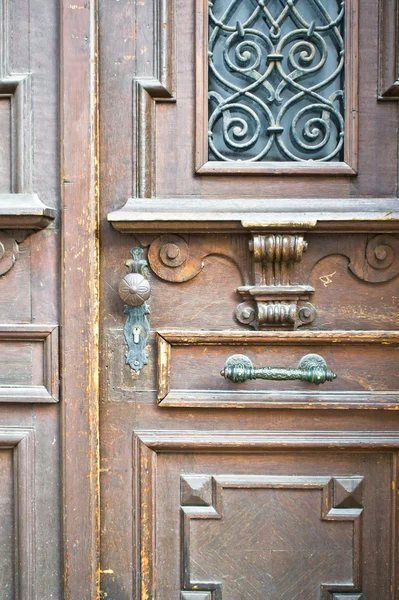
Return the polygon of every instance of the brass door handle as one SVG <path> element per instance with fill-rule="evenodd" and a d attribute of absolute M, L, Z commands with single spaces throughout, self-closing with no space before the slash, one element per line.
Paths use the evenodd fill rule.
<path fill-rule="evenodd" d="M 237 383 L 242 383 L 248 380 L 262 379 L 267 380 L 299 380 L 317 384 L 321 384 L 327 381 L 333 381 L 337 376 L 334 372 L 327 368 L 327 364 L 323 358 L 316 354 L 309 354 L 305 356 L 300 360 L 297 368 L 272 367 L 254 368 L 250 359 L 244 355 L 237 354 L 232 356 L 227 360 L 224 369 L 220 372 L 223 377 Z"/>

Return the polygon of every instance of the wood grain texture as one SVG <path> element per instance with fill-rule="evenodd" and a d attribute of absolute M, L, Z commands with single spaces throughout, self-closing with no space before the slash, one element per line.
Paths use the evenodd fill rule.
<path fill-rule="evenodd" d="M 217 599 L 228 598 L 251 600 L 255 595 L 268 594 L 284 599 L 294 587 L 296 595 L 316 599 L 320 597 L 330 598 L 336 592 L 355 592 L 362 589 L 361 567 L 363 498 L 361 489 L 362 478 L 341 478 L 313 476 L 216 475 L 209 478 L 213 492 L 213 501 L 206 507 L 195 501 L 182 507 L 183 571 L 183 590 L 211 590 Z M 351 486 L 354 481 L 360 492 L 360 502 L 347 495 L 345 508 L 336 507 L 336 491 L 343 485 Z M 256 548 L 255 552 L 247 551 L 251 548 Z M 303 529 L 300 523 L 307 523 Z M 263 528 L 260 523 L 268 524 Z"/>
<path fill-rule="evenodd" d="M 242 590 L 241 583 L 266 572 L 264 560 L 268 549 L 268 522 L 280 533 L 292 517 L 289 542 L 299 533 L 321 552 L 332 550 L 331 572 L 335 581 L 324 579 L 314 553 L 317 580 L 300 559 L 290 568 L 275 552 L 275 570 L 279 582 L 292 580 L 286 599 L 294 597 L 299 576 L 312 587 L 305 599 L 320 598 L 321 583 L 338 584 L 340 569 L 351 580 L 352 549 L 350 535 L 353 522 L 334 521 L 332 539 L 339 546 L 338 528 L 349 531 L 340 549 L 347 551 L 348 561 L 327 544 L 318 546 L 322 490 L 276 490 L 274 499 L 267 488 L 248 488 L 248 478 L 277 477 L 333 478 L 339 481 L 330 498 L 336 507 L 349 502 L 345 479 L 365 479 L 359 503 L 364 501 L 362 590 L 364 597 L 391 600 L 399 593 L 396 570 L 398 513 L 397 492 L 398 411 L 396 354 L 398 345 L 397 268 L 396 247 L 399 228 L 398 195 L 398 115 L 395 103 L 377 103 L 378 39 L 378 6 L 375 0 L 362 0 L 358 15 L 360 52 L 348 60 L 359 65 L 358 113 L 352 115 L 359 121 L 358 174 L 266 174 L 196 173 L 196 56 L 194 44 L 198 4 L 195 0 L 140 2 L 99 0 L 101 106 L 100 110 L 101 178 L 101 371 L 101 591 L 107 598 L 210 600 L 210 591 L 182 590 L 181 476 L 210 480 L 203 501 L 210 508 L 215 479 L 241 478 L 242 488 L 231 488 L 224 517 L 230 519 L 226 534 L 223 519 L 197 519 L 197 569 L 207 573 L 198 581 L 224 580 L 230 596 L 264 597 L 264 589 Z M 301 281 L 315 289 L 316 320 L 296 338 L 284 332 L 261 341 L 234 319 L 238 287 L 251 282 L 248 241 L 252 234 L 302 234 L 310 245 L 297 269 Z M 319 352 L 340 367 L 335 387 L 283 389 L 278 381 L 268 397 L 251 381 L 249 389 L 232 387 L 221 399 L 223 380 L 218 374 L 228 355 L 240 351 L 253 355 L 254 364 L 292 366 L 307 350 Z M 150 309 L 152 331 L 148 345 L 149 361 L 138 377 L 125 363 L 124 316 L 117 289 L 131 247 L 140 243 L 152 264 Z M 360 591 L 325 586 L 323 593 L 328 600 L 359 600 Z M 214 525 L 220 526 L 217 539 L 231 538 L 230 562 L 212 539 Z M 316 395 L 328 395 L 323 411 L 315 409 Z M 199 483 L 185 499 L 185 505 L 202 494 Z M 247 561 L 238 561 L 240 539 L 244 539 Z M 256 544 L 246 538 L 245 526 L 253 531 Z M 172 338 L 158 337 L 158 354 L 154 334 L 166 332 Z M 288 510 L 279 513 L 279 495 Z M 157 404 L 157 383 L 163 402 Z M 278 401 L 264 409 L 271 396 Z M 254 400 L 250 410 L 238 410 Z"/>
<path fill-rule="evenodd" d="M 142 71 L 138 72 L 134 80 L 133 103 L 133 115 L 135 127 L 133 141 L 134 145 L 138 150 L 136 156 L 134 176 L 136 193 L 138 197 L 153 197 L 156 193 L 156 102 L 175 102 L 175 53 L 174 43 L 175 29 L 174 0 L 155 0 L 152 4 L 148 3 L 136 4 L 136 17 L 138 25 L 136 44 L 136 56 L 140 53 L 152 52 L 152 57 Z M 150 40 L 148 30 L 150 30 Z"/>
<path fill-rule="evenodd" d="M 8 99 L 10 105 L 9 130 L 4 139 L 9 137 L 8 174 L 2 185 L 9 180 L 5 190 L 1 186 L 0 203 L 0 226 L 9 228 L 24 227 L 31 225 L 34 229 L 46 227 L 55 215 L 53 210 L 45 205 L 34 193 L 33 176 L 33 155 L 34 145 L 32 141 L 33 126 L 32 119 L 32 93 L 30 65 L 25 62 L 22 69 L 13 70 L 13 62 L 15 57 L 11 43 L 15 29 L 15 20 L 11 18 L 13 9 L 8 0 L 1 0 L 0 7 L 0 96 Z M 25 19 L 29 19 L 29 15 L 24 15 Z"/>
<path fill-rule="evenodd" d="M 380 408 L 399 409 L 399 388 L 395 373 L 399 340 L 399 332 L 330 331 L 326 332 L 307 331 L 287 332 L 240 332 L 227 332 L 177 331 L 159 331 L 157 335 L 158 349 L 158 401 L 161 406 L 169 407 L 238 408 L 288 408 L 327 409 Z M 297 382 L 252 381 L 240 385 L 225 381 L 219 373 L 228 357 L 237 353 L 248 355 L 257 367 L 272 366 L 295 367 L 302 356 L 309 353 L 321 354 L 329 367 L 338 375 L 337 380 L 319 387 Z"/>
<path fill-rule="evenodd" d="M 63 204 L 62 235 L 62 333 L 61 337 L 62 359 L 63 497 L 64 525 L 64 596 L 66 600 L 78 598 L 97 599 L 99 592 L 99 566 L 98 543 L 99 528 L 98 451 L 98 215 L 97 147 L 96 143 L 97 121 L 97 62 L 96 1 L 71 3 L 61 2 L 62 46 L 61 118 L 62 122 L 62 182 Z"/>
<path fill-rule="evenodd" d="M 48 402 L 58 402 L 59 377 L 58 368 L 58 327 L 50 325 L 0 325 L 0 344 L 4 348 L 0 363 L 5 371 L 0 379 L 0 402 L 21 402 L 25 403 Z"/>
<path fill-rule="evenodd" d="M 349 200 L 342 198 L 320 200 L 292 198 L 274 198 L 267 201 L 249 198 L 244 200 L 235 197 L 225 201 L 219 198 L 184 197 L 155 199 L 139 198 L 130 198 L 122 208 L 109 213 L 107 219 L 115 229 L 124 233 L 148 232 L 153 233 L 217 232 L 221 233 L 249 231 L 281 231 L 288 232 L 299 231 L 346 232 L 399 231 L 399 204 L 397 198 L 356 198 Z"/>
<path fill-rule="evenodd" d="M 399 3 L 395 0 L 379 0 L 379 81 L 379 100 L 399 100 L 399 64 L 398 41 L 399 11 Z"/>
<path fill-rule="evenodd" d="M 15 590 L 16 597 L 30 600 L 34 600 L 36 596 L 35 577 L 35 561 L 36 557 L 35 544 L 35 507 L 34 484 L 35 465 L 34 460 L 34 430 L 30 428 L 16 427 L 12 428 L 0 427 L 0 447 L 13 448 L 13 488 L 11 492 L 15 499 L 13 519 L 15 532 L 14 571 L 16 578 Z"/>
<path fill-rule="evenodd" d="M 399 445 L 397 432 L 390 432 L 385 439 L 365 432 L 335 434 L 325 431 L 314 436 L 314 432 L 201 431 L 158 431 L 136 431 L 134 447 L 137 458 L 135 481 L 140 482 L 135 495 L 138 524 L 139 565 L 146 564 L 144 587 L 141 580 L 136 580 L 135 595 L 141 599 L 148 598 L 155 587 L 163 586 L 163 596 L 169 600 L 183 580 L 183 589 L 212 591 L 222 597 L 220 588 L 216 584 L 223 576 L 223 584 L 232 596 L 240 591 L 243 598 L 254 597 L 255 590 L 265 593 L 267 583 L 260 583 L 263 569 L 269 570 L 265 548 L 277 549 L 277 543 L 272 543 L 274 531 L 280 544 L 286 534 L 290 544 L 304 550 L 304 545 L 298 542 L 298 535 L 310 536 L 320 517 L 331 522 L 329 563 L 324 562 L 324 569 L 339 566 L 339 574 L 325 582 L 319 572 L 316 578 L 324 598 L 332 598 L 334 593 L 354 593 L 361 587 L 364 593 L 380 593 L 382 597 L 390 597 L 389 586 L 394 584 L 394 553 L 376 575 L 366 550 L 376 545 L 374 526 L 368 514 L 363 528 L 351 529 L 350 522 L 362 514 L 362 505 L 372 507 L 377 502 L 384 505 L 377 527 L 387 527 L 389 516 L 386 511 L 390 503 L 389 479 L 396 476 L 390 460 L 394 446 Z M 262 490 L 275 488 L 276 502 L 270 497 L 265 498 L 267 517 L 253 529 L 253 540 L 263 524 L 269 523 L 268 534 L 260 537 L 253 559 L 263 564 L 254 577 L 250 578 L 250 566 L 240 571 L 246 559 L 239 561 L 240 541 L 233 543 L 234 535 L 241 541 L 252 526 L 252 514 L 262 510 Z M 179 481 L 182 471 L 188 482 L 195 474 L 199 480 L 214 476 L 212 505 L 179 507 Z M 358 485 L 363 475 L 374 482 L 358 500 L 348 497 L 348 508 L 338 508 L 339 499 L 338 490 L 356 479 Z M 292 567 L 287 569 L 290 559 L 276 553 L 273 570 L 282 569 L 275 583 L 284 586 L 285 580 L 298 564 L 299 556 L 295 554 Z M 347 544 L 352 539 L 353 558 L 348 556 L 346 565 L 332 556 L 341 535 L 340 553 L 350 550 Z M 290 516 L 297 510 L 303 513 L 284 535 L 284 527 L 288 525 L 289 517 L 280 513 L 286 501 Z M 312 576 L 304 567 L 301 578 L 293 577 L 291 583 L 306 586 Z M 193 553 L 194 582 L 188 580 L 189 550 Z M 179 574 L 176 570 L 180 541 L 183 560 Z M 245 581 L 253 583 L 252 596 L 245 596 Z M 324 500 L 312 495 L 312 488 L 323 490 Z M 370 454 L 352 453 L 365 444 Z M 296 488 L 305 490 L 297 500 L 291 496 Z M 374 457 L 371 451 L 382 442 L 384 446 L 383 454 L 377 450 Z M 348 581 L 351 574 L 346 572 L 354 560 L 353 582 Z M 202 583 L 204 573 L 212 576 L 210 585 Z M 215 572 L 226 557 L 227 562 L 215 578 Z M 318 598 L 312 585 L 308 593 L 311 598 Z M 191 543 L 187 536 L 189 527 L 194 529 Z M 180 516 L 182 510 L 183 528 L 176 526 Z M 235 571 L 225 578 L 236 559 Z M 384 541 L 386 551 L 390 545 L 390 535 Z M 304 449 L 319 448 L 317 453 L 308 453 Z M 219 551 L 229 538 L 230 542 L 224 552 Z M 249 553 L 253 546 L 246 544 L 245 551 Z M 183 529 L 185 536 L 179 540 L 179 531 Z M 359 561 L 360 552 L 365 552 L 364 560 Z M 347 576 L 340 581 L 344 569 Z M 234 513 L 236 521 L 228 520 Z M 242 576 L 233 584 L 239 572 Z M 237 463 L 238 451 L 242 460 Z M 148 530 L 153 532 L 149 539 Z"/>

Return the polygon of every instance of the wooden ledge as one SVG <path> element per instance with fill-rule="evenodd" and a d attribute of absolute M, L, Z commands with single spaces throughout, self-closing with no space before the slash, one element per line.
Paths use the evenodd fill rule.
<path fill-rule="evenodd" d="M 361 232 L 378 231 L 399 232 L 399 198 L 282 199 L 209 199 L 187 198 L 165 199 L 129 198 L 125 205 L 120 209 L 108 214 L 108 220 L 115 229 L 124 233 L 147 232 L 161 233 L 172 232 L 231 232 L 277 230 L 292 231 L 304 231 L 313 230 L 325 232 L 334 231 L 346 232 L 351 231 Z"/>
<path fill-rule="evenodd" d="M 0 194 L 0 230 L 11 229 L 13 230 L 18 229 L 40 230 L 48 226 L 51 221 L 55 218 L 56 210 L 43 204 L 36 194 L 30 193 L 8 193 L 6 194 Z"/>

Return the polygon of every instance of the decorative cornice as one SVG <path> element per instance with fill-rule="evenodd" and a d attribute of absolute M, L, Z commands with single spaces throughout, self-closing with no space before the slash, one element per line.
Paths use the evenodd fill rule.
<path fill-rule="evenodd" d="M 124 233 L 149 232 L 153 233 L 188 232 L 235 232 L 252 231 L 265 232 L 269 231 L 300 232 L 310 231 L 327 232 L 342 232 L 399 231 L 399 198 L 334 198 L 301 199 L 295 198 L 264 199 L 186 198 L 141 198 L 130 198 L 122 208 L 108 214 L 108 220 L 114 228 Z"/>

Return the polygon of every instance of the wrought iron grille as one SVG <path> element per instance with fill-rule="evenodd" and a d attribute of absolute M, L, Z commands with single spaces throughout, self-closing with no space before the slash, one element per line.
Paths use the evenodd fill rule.
<path fill-rule="evenodd" d="M 209 5 L 209 66 L 208 121 L 209 160 L 234 161 L 343 161 L 344 135 L 344 104 L 345 0 L 210 0 Z"/>

